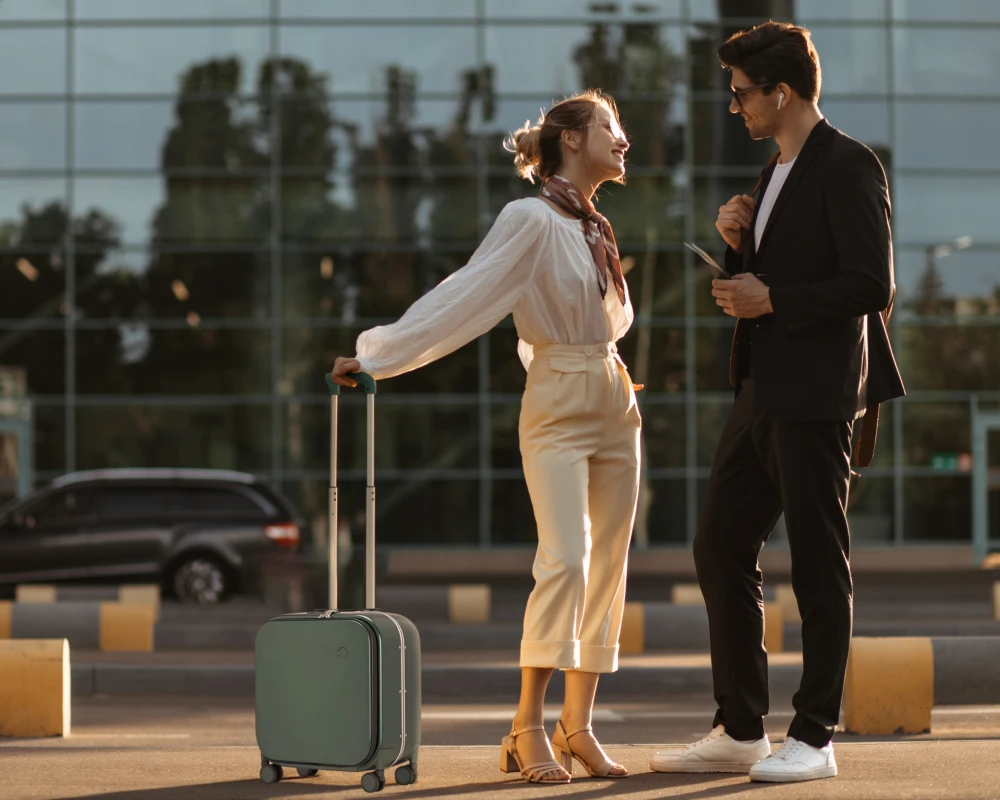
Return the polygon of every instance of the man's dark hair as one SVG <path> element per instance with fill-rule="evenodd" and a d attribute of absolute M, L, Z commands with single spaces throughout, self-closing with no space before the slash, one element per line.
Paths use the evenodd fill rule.
<path fill-rule="evenodd" d="M 718 48 L 718 56 L 723 66 L 728 69 L 737 68 L 743 71 L 755 85 L 784 82 L 803 99 L 813 101 L 818 100 L 821 84 L 821 71 L 819 58 L 808 29 L 793 24 L 770 21 L 753 28 L 736 33 Z M 772 86 L 765 89 L 766 95 L 774 91 Z"/>

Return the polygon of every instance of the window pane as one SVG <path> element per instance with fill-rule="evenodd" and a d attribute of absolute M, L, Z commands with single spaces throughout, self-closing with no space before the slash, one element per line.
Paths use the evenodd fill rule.
<path fill-rule="evenodd" d="M 904 501 L 905 539 L 909 541 L 926 540 L 969 542 L 971 535 L 971 478 L 964 476 L 951 477 L 919 478 L 907 477 L 903 483 Z"/>
<path fill-rule="evenodd" d="M 66 0 L 5 0 L 0 6 L 0 20 L 42 20 L 47 21 L 62 20 L 66 18 Z"/>
<path fill-rule="evenodd" d="M 830 3 L 826 0 L 796 0 L 795 6 L 796 20 L 805 25 L 814 20 L 834 20 L 838 21 L 867 20 L 884 20 L 886 15 L 885 0 L 840 0 L 836 3 Z"/>
<path fill-rule="evenodd" d="M 717 446 L 732 408 L 732 402 L 721 403 L 710 402 L 698 404 L 696 414 L 697 444 L 697 467 L 710 467 L 714 459 Z"/>
<path fill-rule="evenodd" d="M 378 542 L 385 544 L 396 544 L 406 546 L 430 544 L 478 545 L 479 485 L 476 480 L 431 480 L 415 477 L 411 479 L 380 479 L 378 491 Z M 352 542 L 360 559 L 365 537 L 365 481 L 345 480 L 339 483 L 339 513 L 342 524 L 349 528 Z"/>
<path fill-rule="evenodd" d="M 62 179 L 38 178 L 0 178 L 0 222 L 3 228 L 0 232 L 0 241 L 7 247 L 16 241 L 19 245 L 48 243 L 60 241 L 65 234 L 66 222 L 66 182 Z"/>
<path fill-rule="evenodd" d="M 68 310 L 64 294 L 65 288 L 65 264 L 63 255 L 58 251 L 52 255 L 29 251 L 21 253 L 13 252 L 0 254 L 0 318 L 25 320 L 23 330 L 26 337 L 34 335 L 30 330 L 31 321 L 62 319 Z M 0 350 L 0 361 L 4 356 Z"/>
<path fill-rule="evenodd" d="M 146 244 L 150 237 L 168 242 L 248 242 L 266 240 L 270 229 L 266 180 L 227 178 L 140 178 L 75 178 L 76 208 L 96 211 L 114 220 L 122 231 L 122 242 L 130 244 Z"/>
<path fill-rule="evenodd" d="M 697 243 L 713 255 L 724 253 L 725 244 L 715 227 L 720 207 L 736 194 L 749 194 L 755 185 L 759 171 L 763 169 L 767 159 L 766 155 L 764 160 L 750 168 L 745 176 L 697 177 L 693 182 L 693 194 L 694 234 Z M 705 267 L 697 267 L 704 273 Z"/>
<path fill-rule="evenodd" d="M 900 21 L 967 21 L 976 23 L 1000 21 L 1000 7 L 992 0 L 964 0 L 960 3 L 943 3 L 938 0 L 891 0 L 893 19 Z"/>
<path fill-rule="evenodd" d="M 997 178 L 989 176 L 964 177 L 952 176 L 928 176 L 898 175 L 893 186 L 895 237 L 900 243 L 926 243 L 935 245 L 950 242 L 960 237 L 971 236 L 975 242 L 1000 242 L 993 206 L 997 195 Z"/>
<path fill-rule="evenodd" d="M 491 423 L 491 464 L 494 469 L 511 469 L 522 470 L 523 464 L 520 449 L 519 433 L 518 429 L 520 413 L 520 400 L 514 402 L 494 403 L 490 407 Z"/>
<path fill-rule="evenodd" d="M 665 405 L 643 402 L 643 393 L 639 395 L 642 413 L 642 431 L 643 465 L 647 469 L 666 468 L 680 468 L 685 466 L 686 422 L 685 406 L 681 403 Z"/>
<path fill-rule="evenodd" d="M 651 239 L 654 244 L 669 241 L 675 241 L 683 235 L 683 212 L 679 206 L 683 203 L 683 190 L 678 188 L 680 175 L 636 176 L 629 179 L 628 187 L 609 183 L 602 185 L 597 194 L 597 208 L 612 224 L 616 239 L 622 247 L 628 248 L 630 243 L 634 249 L 637 243 L 644 245 Z"/>
<path fill-rule="evenodd" d="M 81 93 L 172 93 L 181 89 L 183 77 L 193 68 L 214 61 L 211 71 L 200 70 L 195 91 L 254 93 L 259 67 L 269 52 L 269 32 L 267 26 L 207 26 L 203 28 L 191 27 L 161 27 L 151 28 L 117 27 L 104 28 L 82 27 L 75 30 L 76 54 L 75 90 Z"/>
<path fill-rule="evenodd" d="M 821 110 L 829 122 L 843 132 L 872 148 L 883 162 L 884 168 L 888 169 L 889 163 L 885 155 L 890 149 L 889 116 L 889 103 L 879 100 L 871 101 L 831 99 L 821 98 L 820 106 Z M 897 120 L 897 130 L 905 130 L 907 126 L 899 125 Z"/>
<path fill-rule="evenodd" d="M 0 111 L 0 165 L 9 170 L 36 168 L 43 169 L 63 169 L 66 165 L 66 107 L 64 102 L 46 103 L 8 103 Z"/>
<path fill-rule="evenodd" d="M 130 467 L 181 467 L 230 469 L 261 471 L 269 469 L 271 456 L 270 411 L 266 406 L 237 405 L 228 407 L 208 406 L 202 407 L 146 406 L 132 402 L 120 406 L 80 407 L 77 411 L 77 445 L 78 469 Z"/>
<path fill-rule="evenodd" d="M 996 367 L 996 355 L 1000 350 L 1000 326 L 992 327 L 913 327 L 902 327 L 895 351 L 900 369 L 909 390 L 1000 390 L 1000 371 Z"/>
<path fill-rule="evenodd" d="M 170 491 L 148 487 L 119 487 L 99 490 L 96 494 L 94 505 L 94 513 L 101 518 L 127 518 L 144 517 L 164 512 L 167 508 L 166 495 Z"/>
<path fill-rule="evenodd" d="M 496 67 L 495 88 L 499 93 L 536 94 L 555 97 L 597 85 L 612 94 L 626 90 L 633 92 L 661 92 L 672 83 L 683 53 L 682 28 L 653 24 L 600 25 L 580 25 L 488 26 L 485 30 L 485 60 Z"/>
<path fill-rule="evenodd" d="M 638 327 L 634 326 L 629 333 L 618 343 L 620 355 L 627 365 L 633 381 L 644 384 L 646 392 L 655 393 L 675 393 L 683 391 L 686 383 L 684 363 L 685 355 L 685 332 L 682 328 L 657 326 L 650 329 L 646 353 L 639 353 L 640 346 L 644 344 L 640 339 Z M 642 360 L 646 360 L 648 372 L 643 375 Z"/>
<path fill-rule="evenodd" d="M 894 491 L 892 478 L 878 478 L 866 476 L 859 479 L 853 479 L 850 488 L 847 514 L 851 541 L 854 545 L 890 543 L 893 537 L 893 503 Z M 879 438 L 881 447 L 881 431 Z"/>
<path fill-rule="evenodd" d="M 686 481 L 682 479 L 654 479 L 649 481 L 647 490 L 650 504 L 647 522 L 649 544 L 682 544 L 687 541 L 686 524 Z"/>
<path fill-rule="evenodd" d="M 314 394 L 325 392 L 323 375 L 331 369 L 337 355 L 354 355 L 358 329 L 338 328 L 334 329 L 290 329 L 285 334 L 283 360 L 284 367 L 283 386 L 290 393 Z M 478 369 L 477 344 L 472 342 L 449 356 L 415 371 L 398 376 L 380 384 L 380 392 L 389 391 L 396 393 L 473 393 L 477 391 Z"/>
<path fill-rule="evenodd" d="M 64 94 L 66 90 L 66 31 L 61 28 L 47 28 L 25 29 L 6 28 L 0 30 L 0 94 Z"/>
<path fill-rule="evenodd" d="M 733 328 L 728 326 L 720 328 L 699 328 L 696 332 L 696 385 L 699 392 L 732 392 L 729 380 L 729 365 L 733 334 Z"/>
<path fill-rule="evenodd" d="M 330 196 L 330 184 L 326 179 L 308 178 L 285 178 L 282 182 L 283 233 L 285 238 L 304 241 L 347 240 L 403 242 L 444 241 L 475 241 L 477 237 L 477 191 L 474 177 L 442 177 L 431 180 L 421 176 L 364 177 L 349 186 L 351 208 L 346 208 Z M 347 178 L 337 176 L 333 187 L 348 187 Z"/>
<path fill-rule="evenodd" d="M 621 260 L 636 317 L 633 329 L 640 325 L 639 318 L 645 309 L 654 317 L 683 317 L 685 307 L 683 253 L 673 252 L 632 250 L 620 248 Z M 651 294 L 648 301 L 644 295 L 647 291 Z"/>
<path fill-rule="evenodd" d="M 959 91 L 963 94 L 995 95 L 1000 72 L 1000 38 L 992 28 L 898 28 L 894 29 L 895 77 L 897 91 L 904 93 L 948 95 Z"/>
<path fill-rule="evenodd" d="M 919 102 L 903 101 L 896 104 L 897 121 L 896 164 L 902 167 L 992 169 L 1000 169 L 1000 159 L 992 132 L 1000 129 L 1000 107 L 994 102 Z"/>
<path fill-rule="evenodd" d="M 471 252 L 436 252 L 414 253 L 360 252 L 344 254 L 332 250 L 325 252 L 285 252 L 282 259 L 284 278 L 284 304 L 286 316 L 305 318 L 332 318 L 349 325 L 359 317 L 397 318 L 418 298 L 468 262 Z"/>
<path fill-rule="evenodd" d="M 729 112 L 728 107 L 731 97 L 728 93 L 712 99 L 698 99 L 693 102 L 693 129 L 690 134 L 692 139 L 693 164 L 709 168 L 714 172 L 725 166 L 746 167 L 747 173 L 744 177 L 730 178 L 720 177 L 699 179 L 703 182 L 714 182 L 722 186 L 728 181 L 738 182 L 740 191 L 749 192 L 758 172 L 763 169 L 775 148 L 772 140 L 752 141 L 748 135 L 742 118 Z M 724 81 L 728 87 L 728 76 Z M 725 197 L 727 200 L 735 191 Z"/>
<path fill-rule="evenodd" d="M 65 468 L 65 409 L 61 406 L 37 405 L 33 408 L 34 464 L 35 472 L 63 472 Z"/>
<path fill-rule="evenodd" d="M 201 320 L 230 317 L 264 319 L 270 316 L 271 289 L 270 276 L 270 257 L 268 253 L 186 252 L 116 251 L 96 256 L 86 251 L 77 254 L 77 276 L 86 275 L 77 285 L 77 306 L 88 317 L 128 317 L 183 318 L 195 323 Z M 86 266 L 87 260 L 95 262 L 95 266 Z"/>
<path fill-rule="evenodd" d="M 956 454 L 969 453 L 971 449 L 970 434 L 970 410 L 968 402 L 960 403 L 910 403 L 903 404 L 903 421 L 904 463 L 913 466 L 935 467 L 952 462 Z"/>
<path fill-rule="evenodd" d="M 868 94 L 883 93 L 887 91 L 887 37 L 884 27 L 838 27 L 822 25 L 812 28 L 812 37 L 820 58 L 822 70 L 822 93 L 853 93 Z"/>
<path fill-rule="evenodd" d="M 513 325 L 512 317 L 508 317 L 489 333 L 489 388 L 490 392 L 514 394 L 519 398 L 526 387 L 526 373 L 517 351 L 519 339 Z"/>
<path fill-rule="evenodd" d="M 387 93 L 398 97 L 398 109 L 404 116 L 408 111 L 414 92 L 461 91 L 463 73 L 477 67 L 475 27 L 471 26 L 405 26 L 397 25 L 334 27 L 319 25 L 304 26 L 284 25 L 280 31 L 281 53 L 303 60 L 315 69 L 327 74 L 330 90 L 340 93 Z"/>
<path fill-rule="evenodd" d="M 270 392 L 270 339 L 267 331 L 221 330 L 156 330 L 139 322 L 108 330 L 82 330 L 77 332 L 77 388 L 80 393 L 114 394 L 226 394 Z"/>
<path fill-rule="evenodd" d="M 478 465 L 478 408 L 474 405 L 399 403 L 385 401 L 379 404 L 376 443 L 376 462 L 380 473 L 395 470 L 433 470 L 472 469 Z M 330 419 L 329 403 L 289 402 L 286 408 L 285 452 L 287 467 L 294 469 L 327 469 L 329 463 Z M 362 475 L 365 468 L 366 407 L 360 395 L 345 395 L 341 399 L 339 414 L 338 461 L 340 470 L 358 470 Z M 343 402 L 349 397 L 357 397 L 357 402 Z"/>
<path fill-rule="evenodd" d="M 166 19 L 170 18 L 185 19 L 251 18 L 269 17 L 268 0 L 172 0 L 168 5 L 158 0 L 76 0 L 75 11 L 76 18 L 84 20 L 99 19 Z"/>
<path fill-rule="evenodd" d="M 515 479 L 494 480 L 492 487 L 491 543 L 503 545 L 517 544 L 534 546 L 537 542 L 537 528 L 529 494 L 523 476 Z"/>
<path fill-rule="evenodd" d="M 27 385 L 29 394 L 62 394 L 65 390 L 65 333 L 60 330 L 37 330 L 28 325 L 18 328 L 0 330 L 0 363 L 6 366 L 23 367 L 27 370 Z"/>
<path fill-rule="evenodd" d="M 611 19 L 626 19 L 641 20 L 651 16 L 680 18 L 681 14 L 681 0 L 648 0 L 642 3 L 627 4 L 609 3 L 582 3 L 577 0 L 548 0 L 542 4 L 535 0 L 486 0 L 485 13 L 487 18 L 519 18 L 528 19 L 539 18 L 559 20 L 569 18 L 591 19 L 596 22 Z"/>
<path fill-rule="evenodd" d="M 948 315 L 967 316 L 1000 315 L 1000 254 L 996 250 L 971 248 L 960 250 L 951 242 L 948 252 L 910 248 L 897 248 L 895 252 L 897 291 L 896 314 L 929 316 Z"/>
<path fill-rule="evenodd" d="M 324 0 L 279 0 L 280 16 L 287 18 L 328 18 L 349 20 L 358 18 L 371 19 L 376 18 L 419 19 L 424 17 L 442 19 L 474 19 L 476 15 L 476 5 L 465 0 L 422 0 L 418 3 L 401 3 L 397 0 L 338 0 L 334 3 Z"/>

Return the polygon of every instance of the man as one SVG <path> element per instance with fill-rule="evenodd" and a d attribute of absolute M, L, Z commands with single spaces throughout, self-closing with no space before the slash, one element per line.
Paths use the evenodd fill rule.
<path fill-rule="evenodd" d="M 837 773 L 831 740 L 838 722 L 852 627 L 852 592 L 846 512 L 855 421 L 860 429 L 855 455 L 861 467 L 871 462 L 878 404 L 905 393 L 884 327 L 894 292 L 888 187 L 880 162 L 869 149 L 832 127 L 819 112 L 820 64 L 808 30 L 790 24 L 770 22 L 732 36 L 717 52 L 723 65 L 731 71 L 731 112 L 742 117 L 752 139 L 774 138 L 779 151 L 761 174 L 759 199 L 738 195 L 721 207 L 716 227 L 727 244 L 726 265 L 734 280 L 713 280 L 713 295 L 725 313 L 738 319 L 729 366 L 736 399 L 718 447 L 693 552 L 709 617 L 714 693 L 718 706 L 712 733 L 696 744 L 654 754 L 651 769 L 666 772 L 748 772 L 752 780 L 785 782 L 831 777 Z M 783 746 L 772 755 L 762 720 L 768 709 L 767 658 L 763 645 L 762 578 L 757 559 L 762 546 L 781 513 L 785 518 L 792 564 L 792 583 L 802 618 L 803 676 L 793 702 L 795 713 Z"/>

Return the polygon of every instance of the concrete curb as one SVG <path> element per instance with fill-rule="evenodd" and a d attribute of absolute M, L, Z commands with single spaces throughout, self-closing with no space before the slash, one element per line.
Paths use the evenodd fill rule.
<path fill-rule="evenodd" d="M 78 664 L 72 667 L 72 688 L 74 696 L 123 695 L 254 696 L 254 666 L 249 664 L 197 665 L 156 665 Z M 425 702 L 473 701 L 482 702 L 516 699 L 520 684 L 520 669 L 516 666 L 433 665 L 423 667 L 422 694 Z M 676 667 L 622 667 L 618 672 L 601 677 L 600 692 L 602 701 L 655 700 L 692 694 L 712 694 L 711 670 L 707 665 Z M 771 689 L 774 694 L 790 695 L 797 688 L 801 675 L 801 664 L 777 664 L 769 668 Z M 550 685 L 554 697 L 561 694 L 564 686 L 563 673 L 556 672 Z"/>

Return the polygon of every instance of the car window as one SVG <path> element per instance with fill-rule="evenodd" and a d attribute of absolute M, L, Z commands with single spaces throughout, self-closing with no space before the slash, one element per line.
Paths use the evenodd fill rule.
<path fill-rule="evenodd" d="M 163 496 L 164 490 L 155 487 L 123 486 L 102 488 L 97 494 L 94 504 L 94 513 L 96 517 L 104 519 L 114 519 L 161 516 L 167 507 Z"/>
<path fill-rule="evenodd" d="M 24 518 L 24 526 L 30 528 L 47 528 L 77 523 L 91 511 L 95 491 L 88 489 L 70 489 L 60 490 L 48 496 L 25 511 Z"/>
<path fill-rule="evenodd" d="M 196 487 L 188 487 L 180 490 L 170 496 L 171 511 L 192 515 L 207 514 L 213 516 L 262 517 L 265 513 L 251 498 L 233 489 Z"/>

